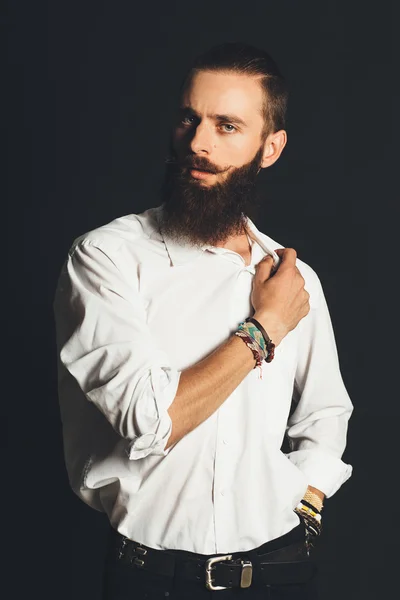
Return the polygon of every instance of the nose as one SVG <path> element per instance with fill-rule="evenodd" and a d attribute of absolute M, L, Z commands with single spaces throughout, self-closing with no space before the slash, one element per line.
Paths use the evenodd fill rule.
<path fill-rule="evenodd" d="M 205 153 L 210 154 L 213 146 L 213 135 L 210 128 L 203 122 L 198 124 L 194 131 L 193 136 L 190 142 L 190 148 L 193 153 L 198 154 Z"/>

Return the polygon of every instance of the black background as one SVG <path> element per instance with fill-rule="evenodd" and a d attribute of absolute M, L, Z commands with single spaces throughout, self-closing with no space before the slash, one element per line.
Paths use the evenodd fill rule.
<path fill-rule="evenodd" d="M 362 2 L 245 1 L 200 2 L 14 2 L 2 22 L 8 31 L 11 101 L 6 114 L 9 127 L 9 232 L 11 308 L 17 309 L 11 324 L 12 365 L 2 376 L 10 383 L 8 396 L 16 414 L 11 419 L 9 447 L 15 463 L 7 489 L 4 517 L 20 550 L 9 555 L 18 576 L 13 578 L 15 598 L 26 598 L 33 593 L 45 598 L 99 600 L 106 518 L 83 504 L 70 491 L 64 466 L 56 384 L 56 355 L 52 304 L 56 279 L 73 238 L 126 213 L 138 213 L 158 204 L 157 191 L 163 171 L 171 117 L 181 76 L 197 53 L 220 41 L 241 40 L 263 47 L 276 59 L 289 83 L 288 144 L 277 164 L 260 175 L 264 201 L 258 228 L 286 246 L 297 248 L 298 256 L 314 268 L 322 281 L 336 335 L 342 374 L 354 406 L 344 460 L 354 466 L 353 476 L 325 505 L 324 532 L 319 551 L 321 600 L 373 599 L 395 588 L 397 497 L 393 494 L 398 473 L 396 420 L 400 413 L 397 397 L 397 367 L 394 361 L 389 283 L 396 270 L 383 274 L 392 237 L 388 233 L 396 198 L 391 180 L 394 145 L 391 117 L 396 96 L 393 86 L 393 19 L 390 4 L 368 5 Z"/>

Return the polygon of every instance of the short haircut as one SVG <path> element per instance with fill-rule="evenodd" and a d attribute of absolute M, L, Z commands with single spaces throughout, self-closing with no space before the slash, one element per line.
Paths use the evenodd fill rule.
<path fill-rule="evenodd" d="M 264 93 L 264 101 L 262 107 L 262 115 L 264 119 L 264 126 L 261 134 L 263 141 L 271 133 L 285 128 L 288 92 L 285 80 L 272 57 L 264 50 L 242 42 L 225 42 L 212 47 L 196 57 L 185 75 L 180 88 L 180 93 L 182 94 L 196 72 L 203 71 L 211 71 L 241 74 L 258 78 Z"/>

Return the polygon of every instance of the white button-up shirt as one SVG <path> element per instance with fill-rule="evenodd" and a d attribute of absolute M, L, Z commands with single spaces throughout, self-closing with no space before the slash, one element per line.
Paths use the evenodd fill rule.
<path fill-rule="evenodd" d="M 276 348 L 274 360 L 252 370 L 214 413 L 174 445 L 164 450 L 173 426 L 167 410 L 175 398 L 181 373 L 216 349 L 236 331 L 240 322 L 254 313 L 250 300 L 255 266 L 264 255 L 282 247 L 247 219 L 247 230 L 253 249 L 249 267 L 238 253 L 221 247 L 181 245 L 161 233 L 159 221 L 163 205 L 139 213 L 123 216 L 75 238 L 61 270 L 54 299 L 58 355 L 58 390 L 62 422 L 66 466 L 72 490 L 88 505 L 107 514 L 112 525 L 124 536 L 157 549 L 184 549 L 205 555 L 250 550 L 293 529 L 300 521 L 293 510 L 310 484 L 331 497 L 351 475 L 352 467 L 340 460 L 345 448 L 348 421 L 353 408 L 341 376 L 331 320 L 319 278 L 313 269 L 297 257 L 296 262 L 310 294 L 310 311 Z M 285 454 L 281 449 L 286 432 L 292 450 Z"/>

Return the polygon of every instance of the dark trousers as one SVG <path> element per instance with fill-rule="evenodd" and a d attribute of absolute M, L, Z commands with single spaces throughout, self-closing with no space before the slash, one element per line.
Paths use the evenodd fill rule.
<path fill-rule="evenodd" d="M 235 588 L 219 590 L 208 590 L 203 582 L 187 581 L 173 577 L 161 576 L 151 572 L 138 569 L 129 565 L 106 559 L 103 575 L 103 593 L 102 600 L 221 600 L 229 599 L 250 600 L 318 600 L 317 585 L 317 574 L 305 583 L 274 585 L 251 586 L 247 588 Z M 304 524 L 300 525 L 286 535 L 266 543 L 254 550 L 261 554 L 273 551 L 286 545 L 290 536 L 298 536 Z M 164 552 L 171 552 L 180 558 L 191 557 L 192 553 L 181 550 L 168 550 Z M 309 560 L 315 564 L 313 553 L 316 549 L 311 549 L 311 554 Z"/>

